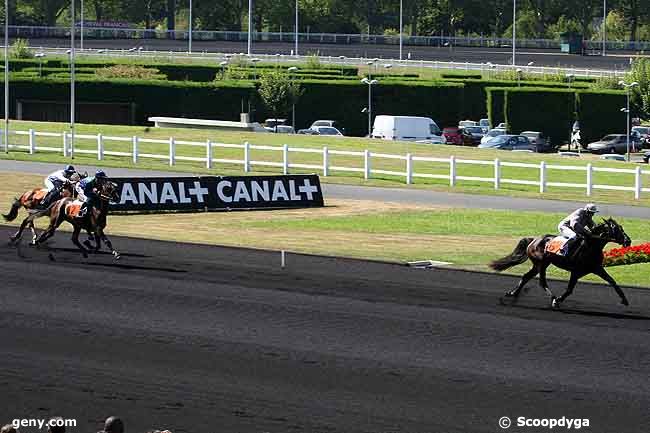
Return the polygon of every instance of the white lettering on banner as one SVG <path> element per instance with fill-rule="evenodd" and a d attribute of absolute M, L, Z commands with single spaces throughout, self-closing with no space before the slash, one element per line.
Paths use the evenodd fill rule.
<path fill-rule="evenodd" d="M 223 180 L 218 183 L 217 188 L 217 193 L 220 199 L 224 202 L 228 203 L 232 202 L 232 198 L 224 194 L 224 188 L 229 187 L 227 188 L 232 188 L 232 183 L 229 181 Z"/>
<path fill-rule="evenodd" d="M 304 186 L 299 186 L 299 191 L 307 195 L 308 200 L 313 200 L 313 193 L 319 192 L 318 191 L 318 187 L 314 186 L 312 186 L 309 179 L 304 179 L 303 184 Z"/>
<path fill-rule="evenodd" d="M 236 183 L 235 192 L 234 196 L 233 201 L 238 202 L 244 199 L 244 201 L 249 202 L 251 201 L 251 198 L 247 189 L 245 182 L 240 181 Z"/>
<path fill-rule="evenodd" d="M 270 199 L 269 186 L 268 181 L 263 181 L 261 187 L 258 181 L 251 181 L 252 193 L 252 200 L 258 202 L 260 195 L 263 201 L 269 201 Z"/>
<path fill-rule="evenodd" d="M 192 202 L 191 198 L 187 197 L 185 193 L 185 184 L 182 182 L 178 184 L 179 191 L 179 195 L 180 203 L 192 203 Z"/>
<path fill-rule="evenodd" d="M 297 193 L 296 195 L 295 181 L 293 180 L 289 180 L 289 187 L 291 200 L 295 201 L 299 201 L 302 199 L 301 198 Z"/>
<path fill-rule="evenodd" d="M 167 203 L 165 202 L 170 201 L 173 203 L 178 203 L 178 199 L 174 190 L 171 183 L 167 182 L 165 182 L 162 189 L 159 203 Z"/>
<path fill-rule="evenodd" d="M 280 197 L 284 200 L 288 202 L 289 198 L 287 195 L 286 190 L 284 186 L 282 181 L 275 180 L 277 181 L 274 182 L 274 186 L 272 194 L 271 201 L 277 201 Z"/>
<path fill-rule="evenodd" d="M 138 185 L 140 203 L 146 203 L 145 196 L 149 199 L 150 202 L 154 204 L 158 203 L 157 189 L 157 185 L 154 183 L 149 184 L 152 188 L 148 189 L 146 184 L 140 182 Z"/>
<path fill-rule="evenodd" d="M 200 182 L 196 181 L 194 183 L 194 188 L 190 188 L 188 191 L 190 195 L 192 195 L 196 197 L 198 202 L 200 203 L 204 203 L 204 196 L 208 195 L 210 191 L 206 188 L 202 187 Z"/>
<path fill-rule="evenodd" d="M 134 204 L 138 204 L 138 200 L 136 195 L 131 184 L 126 182 L 123 186 L 121 197 L 120 204 L 124 204 L 128 201 L 132 202 Z"/>

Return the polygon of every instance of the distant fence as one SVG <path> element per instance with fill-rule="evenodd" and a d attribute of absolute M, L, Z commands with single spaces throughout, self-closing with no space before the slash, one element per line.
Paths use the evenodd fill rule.
<path fill-rule="evenodd" d="M 403 34 L 403 44 L 409 46 L 423 46 L 438 47 L 447 46 L 480 47 L 509 47 L 512 43 L 512 38 L 507 38 L 484 36 L 480 37 L 440 35 L 422 36 L 412 36 Z M 84 37 L 91 39 L 150 39 L 187 40 L 189 36 L 188 30 L 172 30 L 96 27 L 86 24 L 84 28 Z M 300 43 L 321 44 L 346 44 L 399 45 L 399 35 L 350 34 L 311 32 L 299 32 L 298 37 Z M 69 38 L 70 29 L 66 27 L 26 26 L 10 26 L 9 31 L 11 37 L 32 38 Z M 224 41 L 245 42 L 248 38 L 247 31 L 216 31 L 194 30 L 191 37 L 196 41 Z M 254 42 L 295 42 L 295 33 L 290 30 L 274 32 L 253 32 L 252 37 Z M 561 41 L 557 39 L 516 39 L 517 47 L 531 49 L 560 49 Z M 650 49 L 650 41 L 606 41 L 606 50 L 625 50 L 638 51 Z M 587 50 L 602 50 L 602 41 L 585 40 L 584 45 Z M 0 28 L 0 34 L 4 34 L 4 29 Z"/>
<path fill-rule="evenodd" d="M 75 134 L 77 140 L 92 140 L 97 144 L 94 149 L 75 148 L 69 132 L 56 133 L 50 132 L 39 132 L 32 129 L 28 131 L 13 130 L 9 133 L 15 136 L 28 136 L 28 145 L 9 144 L 8 149 L 26 150 L 31 154 L 44 151 L 61 153 L 64 157 L 72 157 L 76 154 L 94 155 L 100 162 L 106 156 L 127 157 L 136 165 L 144 158 L 167 161 L 170 167 L 175 166 L 177 161 L 201 162 L 208 169 L 213 169 L 215 164 L 226 164 L 239 165 L 245 173 L 251 172 L 253 167 L 274 167 L 279 169 L 283 175 L 288 175 L 292 169 L 313 170 L 325 177 L 330 176 L 332 172 L 342 172 L 355 173 L 367 180 L 376 175 L 384 175 L 402 178 L 406 184 L 413 184 L 415 179 L 443 179 L 452 187 L 463 181 L 491 183 L 496 191 L 506 184 L 537 186 L 540 193 L 546 193 L 548 186 L 584 190 L 587 196 L 591 196 L 594 190 L 609 190 L 633 192 L 636 200 L 641 198 L 642 193 L 650 191 L 642 185 L 642 176 L 650 173 L 639 166 L 632 168 L 617 168 L 597 167 L 589 163 L 583 166 L 548 164 L 543 161 L 539 163 L 506 162 L 498 158 L 491 160 L 478 160 L 457 158 L 453 155 L 447 158 L 416 156 L 409 153 L 401 155 L 372 152 L 368 150 L 356 151 L 330 149 L 326 146 L 319 148 L 292 147 L 288 145 L 279 146 L 219 143 L 208 140 L 201 142 L 178 140 L 172 137 L 166 140 L 149 138 Z M 593 177 L 595 173 L 631 174 L 635 179 L 630 186 L 595 183 Z M 584 182 L 574 183 L 549 180 L 549 170 L 584 173 Z M 536 172 L 535 180 L 502 177 L 501 169 L 505 167 L 523 168 Z M 483 177 L 458 175 L 458 168 L 464 165 L 491 167 L 491 176 Z M 445 168 L 445 174 L 415 172 L 414 162 L 442 164 Z M 359 164 L 355 167 L 330 164 L 330 156 L 357 157 Z M 319 164 L 291 163 L 291 154 L 316 154 Z M 389 170 L 372 168 L 375 160 L 397 160 L 402 169 Z M 251 150 L 270 151 L 279 155 L 276 161 L 251 159 Z M 177 153 L 178 146 L 186 146 L 204 148 L 203 156 L 182 156 Z M 140 149 L 141 144 L 163 144 L 168 151 L 163 154 L 143 153 Z M 215 149 L 236 149 L 241 151 L 240 158 L 218 158 Z M 37 137 L 59 138 L 60 146 L 38 145 Z M 128 143 L 129 151 L 115 151 L 106 148 L 107 142 Z"/>

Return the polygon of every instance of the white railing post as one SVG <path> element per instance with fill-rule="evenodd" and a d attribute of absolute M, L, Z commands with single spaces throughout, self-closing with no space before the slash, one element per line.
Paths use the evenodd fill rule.
<path fill-rule="evenodd" d="M 288 145 L 284 143 L 283 148 L 283 174 L 286 175 L 289 173 L 289 164 Z"/>
<path fill-rule="evenodd" d="M 97 133 L 97 158 L 99 161 L 103 160 L 104 156 L 104 152 L 103 137 L 101 133 Z"/>
<path fill-rule="evenodd" d="M 175 164 L 175 153 L 176 145 L 174 137 L 170 137 L 169 142 L 169 165 L 172 166 Z"/>
<path fill-rule="evenodd" d="M 366 180 L 370 179 L 371 175 L 371 164 L 370 157 L 371 157 L 369 149 L 365 149 L 364 152 L 364 179 Z"/>
<path fill-rule="evenodd" d="M 642 175 L 641 167 L 637 166 L 635 172 L 635 200 L 639 200 L 641 196 L 642 186 L 642 180 L 641 173 Z"/>
<path fill-rule="evenodd" d="M 35 139 L 35 132 L 34 130 L 30 128 L 29 131 L 29 152 L 30 154 L 34 154 L 36 152 Z"/>
<path fill-rule="evenodd" d="M 587 197 L 592 195 L 593 185 L 593 167 L 591 163 L 588 163 L 586 167 L 586 193 Z"/>
<path fill-rule="evenodd" d="M 329 154 L 328 147 L 326 146 L 324 147 L 323 148 L 323 176 L 326 177 L 329 175 Z"/>
<path fill-rule="evenodd" d="M 456 161 L 455 156 L 451 155 L 449 161 L 450 165 L 449 176 L 449 183 L 450 187 L 454 187 L 456 183 Z"/>
<path fill-rule="evenodd" d="M 136 164 L 138 163 L 138 154 L 139 150 L 138 148 L 139 140 L 137 136 L 133 136 L 132 139 L 132 151 L 133 163 Z"/>
<path fill-rule="evenodd" d="M 411 153 L 406 154 L 406 184 L 409 185 L 412 183 L 412 174 L 413 176 L 412 162 L 413 162 Z"/>
<path fill-rule="evenodd" d="M 542 161 L 539 168 L 540 169 L 539 178 L 539 191 L 540 193 L 544 193 L 546 189 L 546 162 Z"/>
<path fill-rule="evenodd" d="M 250 173 L 250 165 L 251 167 L 250 160 L 250 143 L 245 141 L 244 146 L 244 172 L 248 173 L 249 171 Z"/>
<path fill-rule="evenodd" d="M 212 144 L 211 140 L 208 139 L 206 142 L 206 166 L 207 170 L 212 168 L 212 163 L 213 153 Z"/>
<path fill-rule="evenodd" d="M 500 161 L 497 157 L 494 161 L 494 189 L 497 190 L 501 187 L 500 186 L 501 168 Z"/>
<path fill-rule="evenodd" d="M 67 132 L 64 131 L 62 134 L 63 148 L 63 156 L 66 157 L 68 156 L 68 151 L 67 136 Z"/>

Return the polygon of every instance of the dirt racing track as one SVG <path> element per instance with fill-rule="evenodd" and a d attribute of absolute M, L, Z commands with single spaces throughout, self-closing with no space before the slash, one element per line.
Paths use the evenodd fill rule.
<path fill-rule="evenodd" d="M 72 249 L 68 233 L 58 234 L 46 250 L 0 244 L 0 347 L 0 405 L 4 424 L 15 418 L 59 416 L 78 419 L 78 432 L 96 432 L 106 415 L 122 415 L 130 432 L 164 427 L 176 432 L 392 432 L 465 433 L 502 431 L 497 422 L 504 415 L 513 419 L 512 432 L 550 431 L 516 427 L 517 417 L 589 419 L 588 433 L 646 433 L 650 420 L 650 292 L 625 287 L 632 306 L 621 307 L 613 290 L 601 285 L 580 284 L 561 312 L 549 310 L 541 289 L 534 285 L 517 306 L 499 306 L 498 297 L 516 283 L 512 277 L 440 269 L 420 270 L 390 264 L 288 254 L 286 269 L 280 269 L 280 253 L 119 238 L 112 239 L 124 258 L 116 263 L 106 253 L 85 259 Z M 0 239 L 7 239 L 13 229 L 0 226 Z M 550 286 L 558 294 L 564 284 L 555 280 Z"/>

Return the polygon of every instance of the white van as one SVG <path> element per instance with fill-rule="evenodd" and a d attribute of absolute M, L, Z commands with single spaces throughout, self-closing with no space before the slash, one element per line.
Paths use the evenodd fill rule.
<path fill-rule="evenodd" d="M 426 117 L 404 116 L 379 115 L 375 117 L 372 134 L 372 138 L 377 138 L 387 140 L 419 141 L 424 140 L 435 140 L 444 143 L 444 139 L 442 138 L 440 129 L 436 123 L 431 119 Z"/>

